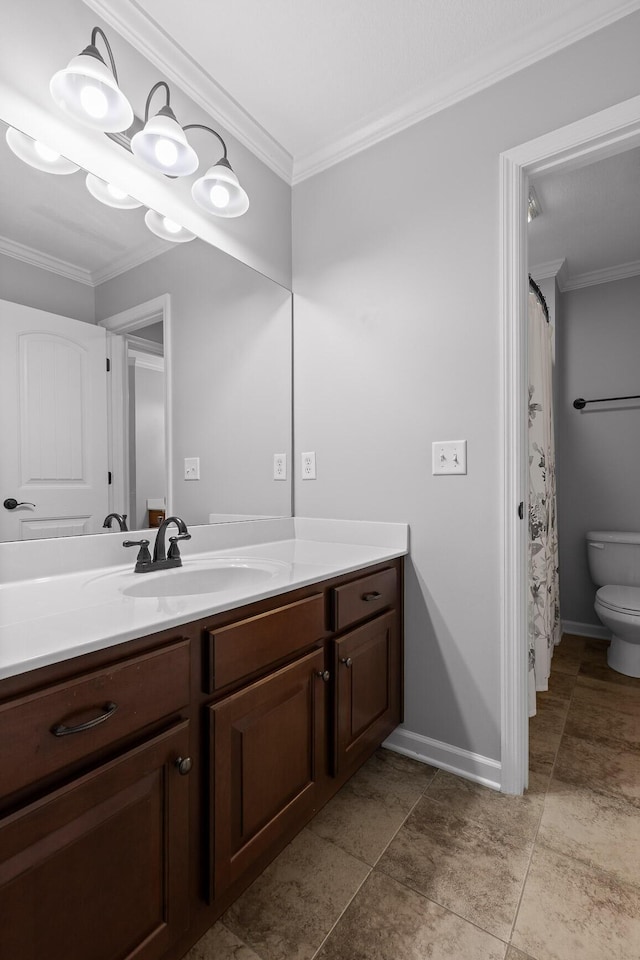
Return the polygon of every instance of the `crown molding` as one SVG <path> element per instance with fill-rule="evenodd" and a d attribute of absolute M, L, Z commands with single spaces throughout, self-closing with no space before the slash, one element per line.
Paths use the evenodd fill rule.
<path fill-rule="evenodd" d="M 94 285 L 91 272 L 66 261 L 42 252 L 6 237 L 0 235 L 0 253 L 74 281 L 82 283 L 90 286 Z"/>
<path fill-rule="evenodd" d="M 238 103 L 178 44 L 133 0 L 82 0 L 85 4 L 116 30 L 135 48 L 160 70 L 166 78 L 177 86 L 274 172 L 290 185 L 294 159 L 276 139 L 272 136 Z"/>
<path fill-rule="evenodd" d="M 547 279 L 554 278 L 561 293 L 566 289 L 567 276 L 566 259 L 562 258 L 555 260 L 541 263 L 531 267 L 529 271 L 531 275 L 536 282 Z"/>
<path fill-rule="evenodd" d="M 606 268 L 585 272 L 581 274 L 577 274 L 566 279 L 563 287 L 562 292 L 570 291 L 599 284 L 611 282 L 640 275 L 640 260 L 637 260 Z"/>
<path fill-rule="evenodd" d="M 157 241 L 150 240 L 147 245 L 138 245 L 133 252 L 129 252 L 90 274 L 91 282 L 95 286 L 122 274 L 172 249 L 174 245 L 167 241 L 163 249 L 158 249 Z"/>
<path fill-rule="evenodd" d="M 531 31 L 507 47 L 478 58 L 465 71 L 459 71 L 455 77 L 428 90 L 418 89 L 412 97 L 404 97 L 395 109 L 371 116 L 365 121 L 353 127 L 341 137 L 306 155 L 294 157 L 292 184 L 297 184 L 399 132 L 479 92 L 521 70 L 559 51 L 640 8 L 640 0 L 631 0 L 613 11 L 602 13 L 597 3 L 585 3 L 535 31 Z M 594 7 L 594 13 L 586 20 L 577 14 L 587 5 Z"/>

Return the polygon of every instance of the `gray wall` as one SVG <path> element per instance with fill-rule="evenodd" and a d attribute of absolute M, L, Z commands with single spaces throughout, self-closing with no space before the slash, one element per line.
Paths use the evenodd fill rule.
<path fill-rule="evenodd" d="M 198 239 L 174 249 L 96 287 L 96 313 L 99 320 L 166 293 L 171 295 L 172 340 L 168 346 L 173 372 L 172 406 L 174 510 L 191 523 L 206 523 L 210 513 L 242 513 L 279 516 L 291 515 L 291 482 L 273 481 L 273 453 L 290 452 L 291 436 L 291 298 L 288 290 Z M 184 481 L 183 458 L 200 457 L 201 481 Z"/>
<path fill-rule="evenodd" d="M 293 201 L 296 450 L 316 450 L 318 480 L 296 483 L 296 514 L 406 521 L 411 524 L 411 556 L 406 573 L 406 727 L 415 733 L 493 758 L 500 758 L 500 487 L 502 439 L 499 435 L 499 153 L 504 150 L 640 93 L 637 52 L 640 36 L 640 15 L 635 14 L 296 186 Z M 468 476 L 431 476 L 431 441 L 468 439 Z"/>
<path fill-rule="evenodd" d="M 576 397 L 591 398 L 640 394 L 640 276 L 584 288 L 562 294 L 562 320 L 558 327 L 557 356 L 557 462 L 561 616 L 564 620 L 600 624 L 593 610 L 595 590 L 588 573 L 584 536 L 588 529 L 640 531 L 640 403 L 589 405 L 581 413 L 571 406 Z"/>
<path fill-rule="evenodd" d="M 95 322 L 94 290 L 92 286 L 61 276 L 37 266 L 0 253 L 0 298 L 86 322 Z"/>

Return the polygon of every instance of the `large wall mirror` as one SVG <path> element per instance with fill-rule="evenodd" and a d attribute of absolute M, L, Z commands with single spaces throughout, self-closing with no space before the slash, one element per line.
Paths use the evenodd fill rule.
<path fill-rule="evenodd" d="M 0 398 L 1 405 L 0 540 L 17 540 L 101 532 L 107 513 L 127 514 L 129 530 L 147 528 L 168 510 L 192 524 L 291 515 L 291 479 L 274 478 L 274 454 L 284 454 L 291 463 L 292 325 L 290 291 L 198 238 L 188 243 L 170 243 L 152 235 L 144 224 L 144 209 L 116 210 L 96 200 L 87 189 L 85 170 L 61 177 L 31 168 L 8 150 L 3 123 L 0 140 L 3 175 L 0 182 Z"/>

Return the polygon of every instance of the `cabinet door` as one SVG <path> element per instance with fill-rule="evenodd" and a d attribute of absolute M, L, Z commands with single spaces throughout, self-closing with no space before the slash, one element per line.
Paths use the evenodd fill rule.
<path fill-rule="evenodd" d="M 231 884 L 285 832 L 294 835 L 310 814 L 316 801 L 316 785 L 326 772 L 325 705 L 328 673 L 324 679 L 324 651 L 317 650 L 209 708 L 212 750 L 213 841 L 212 872 L 214 895 L 218 896 Z"/>
<path fill-rule="evenodd" d="M 188 778 L 179 774 L 174 761 L 188 752 L 188 725 L 186 721 L 0 821 L 0 957 L 29 960 L 150 960 L 161 955 L 187 926 Z"/>
<path fill-rule="evenodd" d="M 390 612 L 351 632 L 334 643 L 334 671 L 336 678 L 336 710 L 334 744 L 334 773 L 341 773 L 357 766 L 362 760 L 399 722 L 399 676 L 400 658 L 396 614 Z"/>

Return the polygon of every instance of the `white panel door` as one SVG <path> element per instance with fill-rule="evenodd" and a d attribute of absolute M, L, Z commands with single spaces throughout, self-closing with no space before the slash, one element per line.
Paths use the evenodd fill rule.
<path fill-rule="evenodd" d="M 107 414 L 106 397 L 106 334 L 103 328 L 0 299 L 0 540 L 20 540 L 98 532 L 108 509 Z M 8 510 L 3 504 L 8 497 L 27 504 Z"/>

